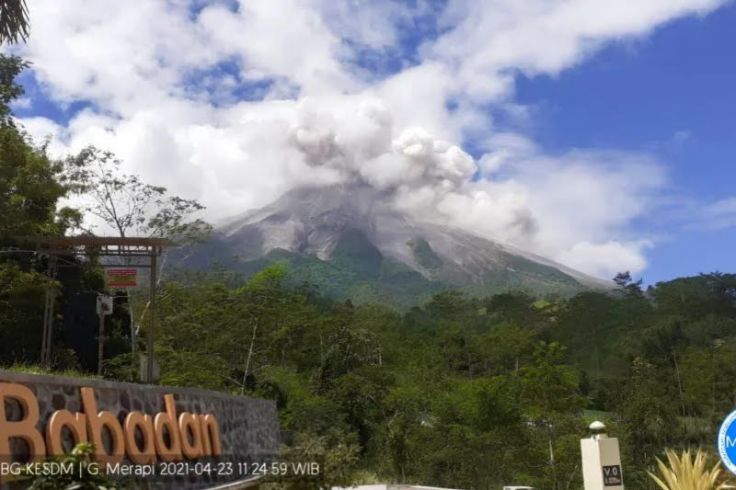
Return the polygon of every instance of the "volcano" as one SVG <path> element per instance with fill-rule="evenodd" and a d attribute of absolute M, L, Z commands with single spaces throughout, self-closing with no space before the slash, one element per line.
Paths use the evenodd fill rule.
<path fill-rule="evenodd" d="M 275 263 L 286 263 L 291 281 L 314 283 L 324 293 L 337 299 L 350 299 L 354 302 L 378 302 L 407 307 L 420 303 L 441 290 L 456 289 L 475 295 L 486 295 L 512 290 L 522 290 L 535 295 L 569 295 L 583 290 L 609 288 L 609 284 L 525 251 L 484 238 L 458 228 L 419 221 L 395 209 L 389 196 L 369 186 L 341 184 L 330 186 L 301 187 L 291 190 L 269 205 L 233 218 L 218 227 L 211 240 L 194 251 L 184 262 L 185 266 L 198 269 L 216 266 L 249 275 Z"/>

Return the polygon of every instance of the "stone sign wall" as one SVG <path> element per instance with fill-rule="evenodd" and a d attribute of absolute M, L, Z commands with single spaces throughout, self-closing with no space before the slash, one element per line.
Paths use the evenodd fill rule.
<path fill-rule="evenodd" d="M 0 406 L 0 448 L 9 448 L 10 455 L 1 455 L 6 461 L 27 458 L 33 451 L 34 442 L 48 455 L 53 445 L 67 450 L 73 445 L 74 429 L 93 442 L 96 436 L 103 447 L 100 459 L 132 466 L 142 461 L 154 469 L 153 476 L 133 479 L 133 488 L 208 488 L 217 483 L 246 479 L 249 465 L 271 461 L 278 454 L 280 429 L 274 402 L 196 389 L 143 385 L 90 379 L 16 373 L 0 370 L 0 393 L 4 410 Z M 19 423 L 33 415 L 32 396 L 37 400 L 38 421 L 33 435 L 7 436 L 25 431 Z M 158 467 L 172 462 L 184 462 L 167 468 L 175 474 L 162 475 Z M 178 441 L 172 441 L 171 428 L 182 431 Z M 2 483 L 2 488 L 24 488 L 11 483 Z M 53 433 L 61 440 L 53 443 Z"/>

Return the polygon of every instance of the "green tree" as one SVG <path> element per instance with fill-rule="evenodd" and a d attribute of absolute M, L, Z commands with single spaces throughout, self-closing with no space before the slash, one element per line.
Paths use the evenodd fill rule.
<path fill-rule="evenodd" d="M 45 474 L 45 472 L 36 472 L 22 479 L 29 482 L 28 490 L 56 490 L 60 489 L 71 490 L 114 490 L 126 488 L 121 483 L 113 481 L 104 475 L 100 473 L 99 469 L 90 468 L 93 462 L 94 444 L 84 442 L 76 445 L 69 454 L 60 457 L 50 458 L 50 461 L 57 462 L 74 470 L 69 472 L 60 472 Z"/>
<path fill-rule="evenodd" d="M 479 347 L 483 361 L 485 373 L 495 375 L 512 372 L 517 375 L 520 369 L 530 362 L 534 348 L 535 335 L 533 331 L 510 324 L 504 323 L 491 328 L 488 332 L 481 334 L 479 341 Z"/>
<path fill-rule="evenodd" d="M 28 66 L 20 57 L 0 55 L 0 243 L 9 244 L 23 236 L 56 235 L 63 233 L 65 228 L 79 220 L 79 214 L 64 208 L 58 209 L 57 204 L 60 198 L 64 197 L 69 189 L 58 181 L 62 170 L 59 164 L 49 159 L 44 146 L 36 146 L 29 136 L 17 128 L 11 117 L 10 103 L 23 94 L 23 88 L 14 81 L 19 73 Z"/>
<path fill-rule="evenodd" d="M 580 392 L 580 372 L 566 362 L 566 349 L 558 343 L 539 342 L 536 347 L 532 364 L 521 370 L 521 397 L 527 415 L 534 423 L 535 430 L 546 442 L 549 463 L 545 477 L 546 486 L 555 490 L 563 488 L 568 476 L 576 471 L 577 458 L 571 454 L 569 433 L 580 424 L 579 415 L 587 402 Z"/>
<path fill-rule="evenodd" d="M 421 474 L 421 465 L 420 460 L 423 450 L 420 438 L 422 433 L 433 421 L 429 410 L 430 398 L 428 393 L 418 386 L 410 385 L 392 387 L 384 400 L 385 418 L 383 422 L 383 426 L 377 435 L 381 439 L 383 447 L 379 449 L 379 464 L 382 470 L 384 460 L 389 463 L 386 470 L 392 481 L 407 483 L 409 477 L 419 478 Z"/>
<path fill-rule="evenodd" d="M 192 215 L 204 207 L 195 200 L 190 200 L 168 194 L 165 187 L 151 185 L 144 182 L 138 176 L 121 173 L 121 161 L 110 152 L 90 146 L 65 161 L 65 178 L 73 191 L 86 197 L 90 202 L 83 208 L 85 212 L 97 217 L 114 230 L 121 237 L 133 235 L 138 236 L 161 237 L 184 243 L 201 240 L 207 237 L 211 229 L 210 225 L 199 219 L 193 219 Z"/>
<path fill-rule="evenodd" d="M 80 213 L 73 209 L 59 207 L 58 202 L 70 190 L 60 181 L 61 165 L 48 157 L 45 146 L 37 146 L 27 134 L 14 123 L 9 104 L 23 94 L 23 88 L 14 81 L 18 75 L 28 64 L 16 56 L 0 55 L 0 337 L 3 341 L 0 350 L 0 360 L 6 362 L 38 362 L 45 289 L 63 285 L 52 282 L 44 274 L 48 258 L 36 254 L 34 239 L 43 236 L 58 236 L 80 221 Z M 72 293 L 79 292 L 79 288 L 65 282 L 64 286 Z M 70 257 L 69 262 L 75 264 L 74 259 Z"/>
<path fill-rule="evenodd" d="M 188 245 L 205 240 L 211 231 L 211 226 L 200 219 L 194 219 L 193 215 L 204 208 L 195 200 L 189 200 L 167 194 L 166 188 L 145 183 L 138 176 L 124 174 L 121 170 L 121 161 L 110 152 L 90 146 L 65 160 L 63 179 L 71 191 L 82 196 L 86 203 L 82 208 L 84 212 L 99 219 L 123 238 L 131 235 L 140 236 L 166 238 L 179 245 Z M 136 352 L 135 325 L 143 325 L 150 304 L 150 298 L 136 318 L 133 298 L 127 297 L 132 352 Z M 166 248 L 160 265 L 162 271 L 169 255 Z M 84 226 L 89 234 L 93 231 L 89 226 Z M 163 274 L 159 274 L 157 284 L 161 281 Z M 130 259 L 125 259 L 125 265 L 130 265 Z"/>
<path fill-rule="evenodd" d="M 0 0 L 0 43 L 16 43 L 19 41 L 24 41 L 28 38 L 30 25 L 27 6 L 25 0 Z"/>

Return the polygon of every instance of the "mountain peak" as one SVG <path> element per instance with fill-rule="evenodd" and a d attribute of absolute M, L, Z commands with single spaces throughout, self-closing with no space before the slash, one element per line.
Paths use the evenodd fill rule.
<path fill-rule="evenodd" d="M 220 228 L 208 249 L 215 259 L 231 258 L 230 267 L 247 271 L 267 264 L 276 250 L 281 261 L 286 257 L 291 263 L 293 272 L 302 279 L 320 283 L 328 276 L 340 275 L 338 282 L 349 283 L 337 296 L 353 296 L 348 292 L 357 288 L 363 290 L 392 289 L 385 281 L 408 281 L 420 291 L 430 292 L 449 287 L 464 289 L 479 294 L 511 289 L 524 289 L 534 293 L 572 293 L 588 287 L 609 287 L 606 283 L 527 252 L 480 237 L 461 229 L 418 221 L 395 209 L 388 194 L 384 195 L 371 186 L 356 184 L 340 184 L 328 186 L 311 186 L 292 189 L 270 204 L 232 219 Z"/>

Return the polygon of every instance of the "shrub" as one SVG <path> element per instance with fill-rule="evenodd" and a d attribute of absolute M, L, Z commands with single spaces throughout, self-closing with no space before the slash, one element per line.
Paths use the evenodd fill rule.
<path fill-rule="evenodd" d="M 70 454 L 58 457 L 51 458 L 47 461 L 57 462 L 66 466 L 71 463 L 75 469 L 73 474 L 65 473 L 59 473 L 51 475 L 27 474 L 24 478 L 29 483 L 28 490 L 119 490 L 125 488 L 118 483 L 111 481 L 105 476 L 95 470 L 90 466 L 94 452 L 94 445 L 89 443 L 80 443 L 73 448 Z"/>
<path fill-rule="evenodd" d="M 648 472 L 650 476 L 662 490 L 717 490 L 731 488 L 736 488 L 725 483 L 721 477 L 722 470 L 719 462 L 709 468 L 707 455 L 700 449 L 694 454 L 687 450 L 678 455 L 675 451 L 667 449 L 665 453 L 668 461 L 669 467 L 657 457 L 657 463 L 660 473 L 660 477 Z"/>

